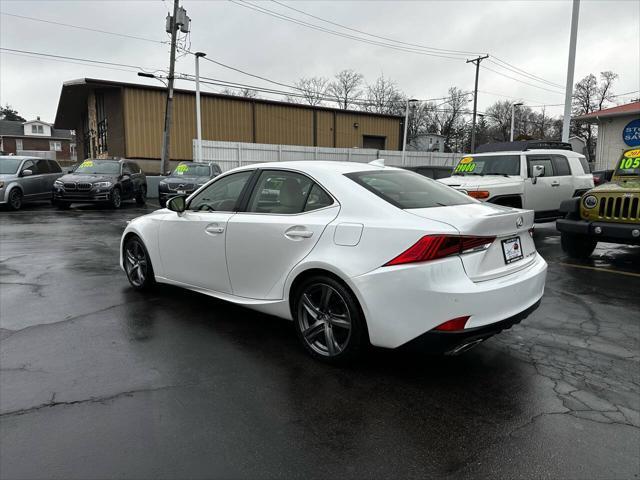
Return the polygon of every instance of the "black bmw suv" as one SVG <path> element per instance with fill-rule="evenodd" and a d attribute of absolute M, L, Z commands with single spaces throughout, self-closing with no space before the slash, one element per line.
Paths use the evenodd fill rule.
<path fill-rule="evenodd" d="M 54 204 L 63 209 L 68 207 L 73 203 L 106 202 L 114 208 L 119 208 L 123 200 L 134 199 L 138 205 L 143 205 L 146 201 L 146 177 L 137 163 L 129 160 L 104 160 L 90 159 L 82 162 L 73 172 L 61 177 L 54 182 L 53 193 Z"/>
<path fill-rule="evenodd" d="M 189 195 L 205 183 L 221 173 L 221 169 L 216 163 L 208 162 L 181 162 L 169 175 L 159 183 L 158 189 L 160 206 L 164 208 L 168 199 L 174 196 L 181 195 Z"/>

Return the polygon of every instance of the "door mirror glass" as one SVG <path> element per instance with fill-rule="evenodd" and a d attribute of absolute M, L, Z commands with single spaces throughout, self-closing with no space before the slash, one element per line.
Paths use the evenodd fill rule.
<path fill-rule="evenodd" d="M 186 201 L 184 196 L 175 196 L 170 199 L 167 203 L 167 208 L 172 211 L 179 213 L 184 212 L 186 208 Z"/>
<path fill-rule="evenodd" d="M 21 176 L 23 176 L 24 177 L 33 175 L 33 171 L 29 169 L 26 169 L 21 172 Z"/>
<path fill-rule="evenodd" d="M 532 182 L 533 184 L 537 183 L 537 178 L 541 176 L 544 176 L 545 172 L 545 167 L 542 165 L 533 165 L 532 170 Z"/>

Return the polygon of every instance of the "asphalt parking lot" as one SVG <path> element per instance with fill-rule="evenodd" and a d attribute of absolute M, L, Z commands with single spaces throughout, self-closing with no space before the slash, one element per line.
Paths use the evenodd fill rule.
<path fill-rule="evenodd" d="M 640 478 L 640 248 L 601 244 L 590 262 L 580 263 L 563 256 L 554 224 L 537 225 L 535 244 L 549 263 L 546 292 L 540 308 L 525 321 L 458 358 L 375 351 L 353 367 L 339 369 L 314 362 L 299 348 L 291 323 L 174 287 L 159 287 L 149 295 L 133 292 L 118 265 L 119 238 L 127 220 L 154 209 L 127 204 L 119 212 L 90 206 L 60 212 L 43 203 L 17 212 L 0 212 L 0 477 L 4 478 L 324 478 L 430 478 Z"/>

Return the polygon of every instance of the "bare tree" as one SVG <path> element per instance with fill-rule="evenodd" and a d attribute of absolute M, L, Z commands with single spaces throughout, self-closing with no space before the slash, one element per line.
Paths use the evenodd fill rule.
<path fill-rule="evenodd" d="M 337 103 L 338 107 L 346 110 L 356 101 L 362 97 L 363 75 L 353 70 L 343 70 L 336 74 L 333 81 L 329 84 L 327 92 L 330 97 Z"/>
<path fill-rule="evenodd" d="M 406 97 L 398 88 L 395 82 L 381 75 L 373 84 L 367 86 L 366 102 L 364 109 L 369 112 L 400 115 L 405 113 Z"/>
<path fill-rule="evenodd" d="M 465 122 L 463 116 L 466 112 L 466 106 L 469 101 L 469 96 L 457 87 L 451 87 L 448 92 L 448 99 L 445 104 L 431 107 L 432 115 L 430 121 L 437 129 L 440 134 L 444 136 L 444 143 L 445 151 L 457 151 L 463 148 L 464 142 L 459 137 L 463 135 Z"/>
<path fill-rule="evenodd" d="M 576 84 L 574 90 L 572 110 L 573 117 L 587 114 L 604 108 L 608 102 L 612 102 L 614 98 L 612 86 L 618 75 L 610 71 L 600 72 L 600 84 L 595 75 L 591 74 L 585 77 Z M 576 121 L 572 123 L 571 133 L 585 139 L 588 154 L 591 161 L 594 157 L 595 151 L 595 142 L 596 138 L 594 127 L 591 123 Z"/>
<path fill-rule="evenodd" d="M 324 77 L 312 77 L 306 78 L 304 77 L 299 80 L 295 84 L 301 96 L 287 96 L 287 101 L 294 103 L 305 103 L 314 106 L 322 105 L 327 97 L 327 91 L 329 84 L 329 80 Z"/>
<path fill-rule="evenodd" d="M 511 110 L 512 106 L 512 102 L 506 100 L 496 102 L 490 106 L 485 110 L 488 126 L 489 127 L 488 134 L 492 141 L 508 141 L 510 136 Z"/>
<path fill-rule="evenodd" d="M 224 88 L 220 93 L 227 95 L 243 97 L 250 98 L 259 98 L 258 91 L 247 88 L 234 89 L 228 88 Z"/>

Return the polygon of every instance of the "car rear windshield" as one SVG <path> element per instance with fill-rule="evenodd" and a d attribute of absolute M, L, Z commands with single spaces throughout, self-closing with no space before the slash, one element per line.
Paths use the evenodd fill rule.
<path fill-rule="evenodd" d="M 171 175 L 173 177 L 189 176 L 204 177 L 210 177 L 210 167 L 207 165 L 181 164 L 174 169 Z"/>
<path fill-rule="evenodd" d="M 107 161 L 85 160 L 75 169 L 74 174 L 99 174 L 116 175 L 120 173 L 120 163 L 116 161 Z"/>
<path fill-rule="evenodd" d="M 365 171 L 346 174 L 346 176 L 379 197 L 400 208 L 405 209 L 427 208 L 441 206 L 449 206 L 473 203 L 474 201 L 464 194 L 459 192 L 452 188 L 436 181 L 410 171 L 398 170 L 382 170 L 378 171 Z"/>
<path fill-rule="evenodd" d="M 520 155 L 488 155 L 486 156 L 467 156 L 461 159 L 457 166 L 455 167 L 453 175 L 520 175 Z"/>
<path fill-rule="evenodd" d="M 15 174 L 21 162 L 21 159 L 9 158 L 0 158 L 0 174 Z"/>

